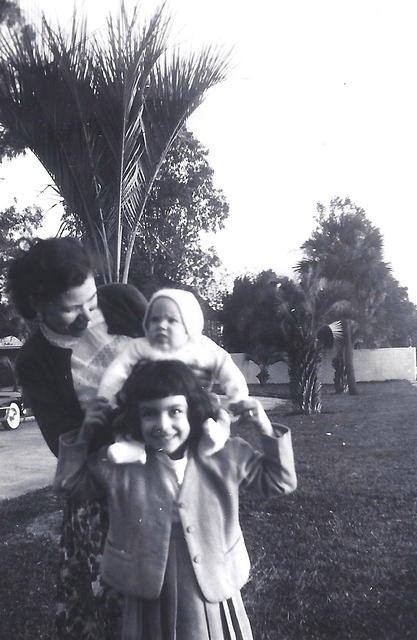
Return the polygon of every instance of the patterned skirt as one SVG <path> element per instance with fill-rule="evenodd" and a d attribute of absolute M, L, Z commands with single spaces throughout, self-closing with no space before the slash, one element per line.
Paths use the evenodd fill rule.
<path fill-rule="evenodd" d="M 80 503 L 68 500 L 64 508 L 63 527 L 60 544 L 60 555 L 57 582 L 57 613 L 56 618 L 58 640 L 116 640 L 120 639 L 121 623 L 122 597 L 102 582 L 99 570 L 105 538 L 108 528 L 108 512 L 105 499 Z"/>
<path fill-rule="evenodd" d="M 124 606 L 122 640 L 254 640 L 239 590 L 230 599 L 217 603 L 210 603 L 205 600 L 197 583 L 180 523 L 173 523 L 166 573 L 160 597 L 156 600 L 147 600 L 125 595 Z"/>

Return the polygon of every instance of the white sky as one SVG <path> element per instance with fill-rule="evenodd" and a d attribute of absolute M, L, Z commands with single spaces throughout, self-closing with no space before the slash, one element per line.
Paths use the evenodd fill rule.
<path fill-rule="evenodd" d="M 227 228 L 216 236 L 214 243 L 225 266 L 235 274 L 269 268 L 288 274 L 299 257 L 298 248 L 312 231 L 317 200 L 325 204 L 334 196 L 348 197 L 365 209 L 368 218 L 383 232 L 386 260 L 392 264 L 394 276 L 409 289 L 409 297 L 417 304 L 417 280 L 414 267 L 417 221 L 417 37 L 417 2 L 411 0 L 221 0 L 167 0 L 168 11 L 173 17 L 173 42 L 192 47 L 214 42 L 234 47 L 234 67 L 226 83 L 212 91 L 187 124 L 210 151 L 210 162 L 215 171 L 215 184 L 223 190 L 231 207 Z M 3 199 L 18 194 L 30 203 L 42 200 L 37 195 L 48 180 L 28 157 L 0 166 Z M 42 8 L 50 18 L 57 16 L 61 25 L 69 21 L 74 2 L 63 0 L 21 0 L 21 6 L 34 17 Z M 75 5 L 86 10 L 92 28 L 102 28 L 107 12 L 118 7 L 118 0 L 76 0 Z M 160 5 L 154 0 L 141 0 L 144 11 Z M 136 3 L 126 0 L 127 7 Z"/>

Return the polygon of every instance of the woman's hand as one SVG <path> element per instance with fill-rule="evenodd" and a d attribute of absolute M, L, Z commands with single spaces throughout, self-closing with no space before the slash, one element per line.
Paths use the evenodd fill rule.
<path fill-rule="evenodd" d="M 251 424 L 257 428 L 262 435 L 273 436 L 274 434 L 271 423 L 261 403 L 256 398 L 249 397 L 229 405 L 229 408 L 235 416 L 238 416 L 238 422 L 246 424 Z"/>
<path fill-rule="evenodd" d="M 90 442 L 90 441 L 98 430 L 100 430 L 110 417 L 113 411 L 111 405 L 107 399 L 102 397 L 97 397 L 88 406 L 81 426 L 78 434 L 77 441 L 85 441 Z"/>

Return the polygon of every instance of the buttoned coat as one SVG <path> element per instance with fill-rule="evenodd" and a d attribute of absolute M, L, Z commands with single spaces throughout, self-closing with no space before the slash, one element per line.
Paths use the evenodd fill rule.
<path fill-rule="evenodd" d="M 205 599 L 210 602 L 218 602 L 228 598 L 243 586 L 248 579 L 250 564 L 239 521 L 239 487 L 252 488 L 267 498 L 275 494 L 288 494 L 297 487 L 290 431 L 283 426 L 275 428 L 276 437 L 262 436 L 263 453 L 256 451 L 245 441 L 238 437 L 229 438 L 223 449 L 212 455 L 190 453 L 182 485 L 179 490 L 174 471 L 167 463 L 166 454 L 148 450 L 146 463 L 116 464 L 108 460 L 106 448 L 87 458 L 87 444 L 76 441 L 76 434 L 72 432 L 61 436 L 59 461 L 54 485 L 57 490 L 90 495 L 100 488 L 106 492 L 109 505 L 110 523 L 101 568 L 103 579 L 121 593 L 153 600 L 160 595 L 167 561 L 173 513 L 178 511 L 195 575 Z"/>

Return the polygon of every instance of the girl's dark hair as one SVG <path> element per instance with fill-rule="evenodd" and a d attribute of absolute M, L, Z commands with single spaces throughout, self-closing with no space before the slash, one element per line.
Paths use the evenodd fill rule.
<path fill-rule="evenodd" d="M 202 433 L 202 424 L 207 418 L 212 417 L 216 419 L 218 410 L 217 402 L 212 395 L 201 387 L 196 377 L 189 367 L 179 360 L 163 360 L 137 364 L 117 396 L 117 400 L 119 408 L 113 424 L 115 432 L 126 435 L 130 435 L 139 440 L 143 440 L 140 426 L 139 405 L 141 401 L 158 399 L 178 395 L 184 395 L 188 405 L 188 418 L 190 425 L 190 442 L 192 446 L 198 442 Z"/>
<path fill-rule="evenodd" d="M 60 294 L 75 286 L 80 286 L 93 271 L 87 252 L 79 240 L 69 237 L 62 238 L 50 238 L 38 241 L 11 262 L 8 269 L 8 281 L 7 288 L 19 313 L 23 318 L 32 319 L 36 317 L 36 303 L 41 302 L 48 302 L 53 300 Z"/>

